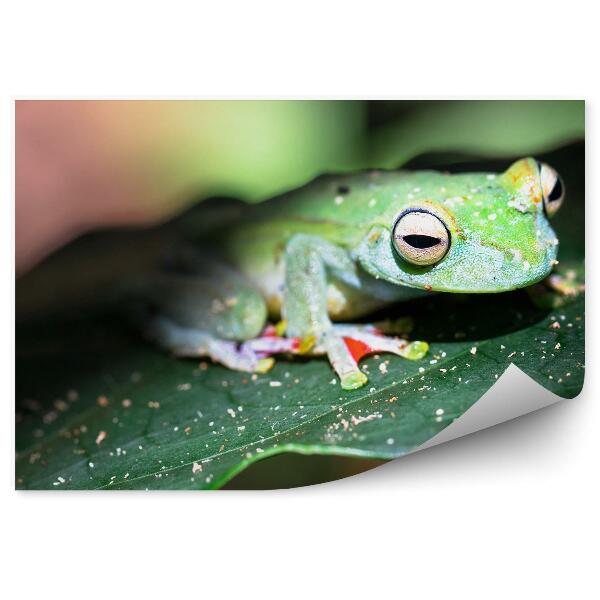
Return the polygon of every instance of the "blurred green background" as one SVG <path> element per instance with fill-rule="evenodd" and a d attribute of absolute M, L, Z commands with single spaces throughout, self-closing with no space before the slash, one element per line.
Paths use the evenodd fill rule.
<path fill-rule="evenodd" d="M 481 157 L 497 158 L 545 152 L 584 136 L 584 103 L 579 101 L 234 101 L 225 102 L 185 103 L 186 108 L 178 113 L 177 123 L 183 123 L 186 134 L 177 134 L 177 127 L 165 149 L 149 160 L 178 186 L 187 181 L 190 192 L 196 187 L 200 195 L 231 195 L 251 201 L 257 201 L 300 185 L 324 172 L 337 172 L 374 167 L 398 168 L 423 153 L 461 153 Z"/>

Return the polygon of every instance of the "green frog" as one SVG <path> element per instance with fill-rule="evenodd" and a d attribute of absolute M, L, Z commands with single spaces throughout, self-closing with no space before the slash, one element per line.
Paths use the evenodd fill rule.
<path fill-rule="evenodd" d="M 530 286 L 548 276 L 556 263 L 558 240 L 549 222 L 565 198 L 563 183 L 554 169 L 529 157 L 513 163 L 505 172 L 454 174 L 432 171 L 371 171 L 354 174 L 322 176 L 301 188 L 256 205 L 245 205 L 229 217 L 216 222 L 209 206 L 199 208 L 204 231 L 194 249 L 183 253 L 176 265 L 147 281 L 143 297 L 153 310 L 145 322 L 146 331 L 157 343 L 179 356 L 208 357 L 234 370 L 264 373 L 272 367 L 275 354 L 326 355 L 345 390 L 359 388 L 369 380 L 357 363 L 367 354 L 388 352 L 410 360 L 421 360 L 428 351 L 428 342 L 391 337 L 382 325 L 351 322 L 390 304 L 435 293 L 494 293 Z"/>

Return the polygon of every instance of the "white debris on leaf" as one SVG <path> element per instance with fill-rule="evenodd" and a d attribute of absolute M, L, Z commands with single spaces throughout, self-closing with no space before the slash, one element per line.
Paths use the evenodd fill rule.
<path fill-rule="evenodd" d="M 373 413 L 373 414 L 365 416 L 356 416 L 352 415 L 350 420 L 352 424 L 352 425 L 356 426 L 362 423 L 371 421 L 375 419 L 381 418 L 383 416 L 379 413 Z"/>

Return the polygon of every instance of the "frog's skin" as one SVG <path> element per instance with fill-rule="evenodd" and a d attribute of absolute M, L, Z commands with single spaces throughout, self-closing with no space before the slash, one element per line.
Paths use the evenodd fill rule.
<path fill-rule="evenodd" d="M 475 293 L 501 292 L 532 285 L 547 276 L 556 262 L 558 241 L 548 219 L 562 202 L 562 184 L 553 170 L 529 157 L 516 162 L 502 174 L 478 173 L 452 175 L 430 171 L 363 172 L 359 174 L 321 177 L 304 187 L 256 206 L 246 206 L 242 215 L 206 232 L 198 251 L 182 259 L 178 273 L 164 273 L 147 288 L 147 295 L 158 312 L 147 328 L 160 344 L 181 356 L 209 356 L 231 368 L 246 371 L 266 371 L 272 363 L 271 355 L 280 352 L 326 354 L 346 390 L 362 386 L 368 380 L 356 363 L 366 352 L 391 352 L 410 359 L 421 359 L 427 351 L 427 343 L 389 338 L 371 326 L 332 323 L 361 317 L 387 304 L 436 292 Z M 425 251 L 427 265 L 413 264 L 413 253 L 423 255 L 423 240 L 433 247 Z M 408 240 L 418 248 L 408 247 L 410 259 L 397 248 Z M 282 320 L 276 328 L 266 327 L 267 319 Z"/>

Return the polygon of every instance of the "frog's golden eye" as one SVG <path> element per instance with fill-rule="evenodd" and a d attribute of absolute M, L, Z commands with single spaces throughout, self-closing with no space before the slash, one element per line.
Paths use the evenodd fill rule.
<path fill-rule="evenodd" d="M 394 247 L 403 259 L 415 265 L 424 266 L 432 265 L 440 261 L 446 254 L 450 245 L 450 235 L 444 223 L 435 215 L 425 210 L 414 209 L 402 213 L 394 225 L 393 234 Z"/>
<path fill-rule="evenodd" d="M 558 210 L 562 204 L 565 193 L 565 189 L 561 179 L 557 172 L 545 163 L 539 163 L 540 181 L 542 190 L 544 207 L 547 216 L 552 217 Z"/>

